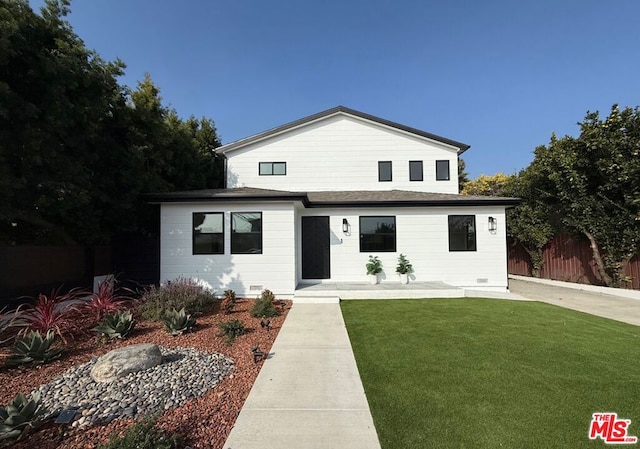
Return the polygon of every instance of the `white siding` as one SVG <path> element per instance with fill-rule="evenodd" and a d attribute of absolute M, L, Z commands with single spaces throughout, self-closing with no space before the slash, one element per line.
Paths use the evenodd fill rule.
<path fill-rule="evenodd" d="M 402 208 L 307 210 L 303 209 L 297 210 L 302 216 L 319 215 L 330 216 L 331 238 L 331 278 L 322 282 L 367 282 L 365 265 L 370 254 L 379 256 L 384 266 L 383 282 L 398 282 L 398 276 L 395 272 L 398 254 L 404 253 L 413 265 L 415 272 L 410 279 L 414 281 L 440 281 L 463 288 L 505 291 L 507 287 L 505 216 L 503 207 L 487 207 L 481 208 L 466 207 L 462 208 Z M 392 215 L 396 217 L 396 252 L 360 252 L 359 216 Z M 448 240 L 448 215 L 476 215 L 476 251 L 450 252 Z M 498 228 L 494 234 L 488 230 L 488 216 L 498 218 Z M 351 228 L 350 235 L 342 233 L 342 218 L 347 218 Z M 301 264 L 297 262 L 297 278 L 299 282 L 309 282 L 301 279 Z M 301 249 L 300 225 L 298 221 L 297 244 Z"/>
<path fill-rule="evenodd" d="M 203 279 L 213 286 L 218 294 L 227 289 L 232 289 L 242 296 L 257 296 L 261 290 L 251 290 L 250 286 L 261 286 L 280 296 L 292 294 L 295 288 L 295 265 L 294 212 L 293 203 L 280 203 L 258 204 L 254 203 L 216 204 L 199 203 L 177 204 L 166 203 L 161 205 L 161 252 L 160 271 L 161 283 L 181 276 Z M 225 250 L 223 255 L 192 255 L 192 216 L 193 212 L 225 212 Z M 230 212 L 262 212 L 263 248 L 262 254 L 230 254 Z"/>
<path fill-rule="evenodd" d="M 457 148 L 368 121 L 344 115 L 337 115 L 250 145 L 244 148 L 227 153 L 227 187 L 251 187 L 280 190 L 297 191 L 351 190 L 390 190 L 394 189 L 446 193 L 458 193 L 458 179 Z M 258 176 L 259 162 L 286 162 L 286 176 Z M 435 181 L 436 160 L 450 160 L 450 181 Z M 378 161 L 392 161 L 393 180 L 389 182 L 378 182 Z M 409 161 L 423 161 L 423 181 L 409 181 Z"/>

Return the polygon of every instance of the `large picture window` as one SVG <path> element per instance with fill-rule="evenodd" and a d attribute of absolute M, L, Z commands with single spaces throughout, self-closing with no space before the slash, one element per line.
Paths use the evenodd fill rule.
<path fill-rule="evenodd" d="M 224 254 L 224 214 L 220 212 L 210 213 L 193 213 L 192 219 L 193 249 L 193 254 Z"/>
<path fill-rule="evenodd" d="M 392 216 L 364 216 L 360 218 L 360 252 L 396 252 L 396 217 Z"/>
<path fill-rule="evenodd" d="M 231 254 L 262 254 L 262 213 L 258 212 L 242 212 L 240 213 L 231 213 Z"/>
<path fill-rule="evenodd" d="M 476 251 L 476 229 L 475 216 L 471 215 L 450 215 L 448 218 L 449 244 L 449 251 Z"/>
<path fill-rule="evenodd" d="M 286 175 L 286 162 L 259 162 L 259 176 L 282 175 Z"/>

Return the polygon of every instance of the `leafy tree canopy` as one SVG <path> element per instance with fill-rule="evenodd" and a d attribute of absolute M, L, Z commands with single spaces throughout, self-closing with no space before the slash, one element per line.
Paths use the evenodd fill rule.
<path fill-rule="evenodd" d="M 157 88 L 148 75 L 133 91 L 117 82 L 126 66 L 119 60 L 108 62 L 86 47 L 64 18 L 69 12 L 69 0 L 47 0 L 39 15 L 33 11 L 26 0 L 0 0 L 0 166 L 0 190 L 4 193 L 0 206 L 0 243 L 75 243 L 88 244 L 107 243 L 114 233 L 149 231 L 151 224 L 151 214 L 141 195 L 146 192 L 217 187 L 221 185 L 221 165 L 212 149 L 220 145 L 214 123 L 207 118 L 182 120 L 175 111 L 163 105 Z"/>

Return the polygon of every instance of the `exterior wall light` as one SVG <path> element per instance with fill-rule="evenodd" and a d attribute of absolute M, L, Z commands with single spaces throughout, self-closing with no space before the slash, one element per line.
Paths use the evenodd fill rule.
<path fill-rule="evenodd" d="M 494 217 L 489 217 L 488 220 L 488 228 L 490 232 L 495 232 L 497 229 L 497 219 Z"/>
<path fill-rule="evenodd" d="M 349 231 L 349 224 L 346 218 L 343 218 L 342 223 L 342 229 L 343 233 L 347 234 Z"/>

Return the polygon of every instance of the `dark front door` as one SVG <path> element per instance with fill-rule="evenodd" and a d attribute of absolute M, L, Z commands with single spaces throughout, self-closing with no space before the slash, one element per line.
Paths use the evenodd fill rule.
<path fill-rule="evenodd" d="M 302 217 L 302 279 L 326 279 L 330 278 L 330 239 L 329 216 L 320 216 L 318 217 Z"/>

